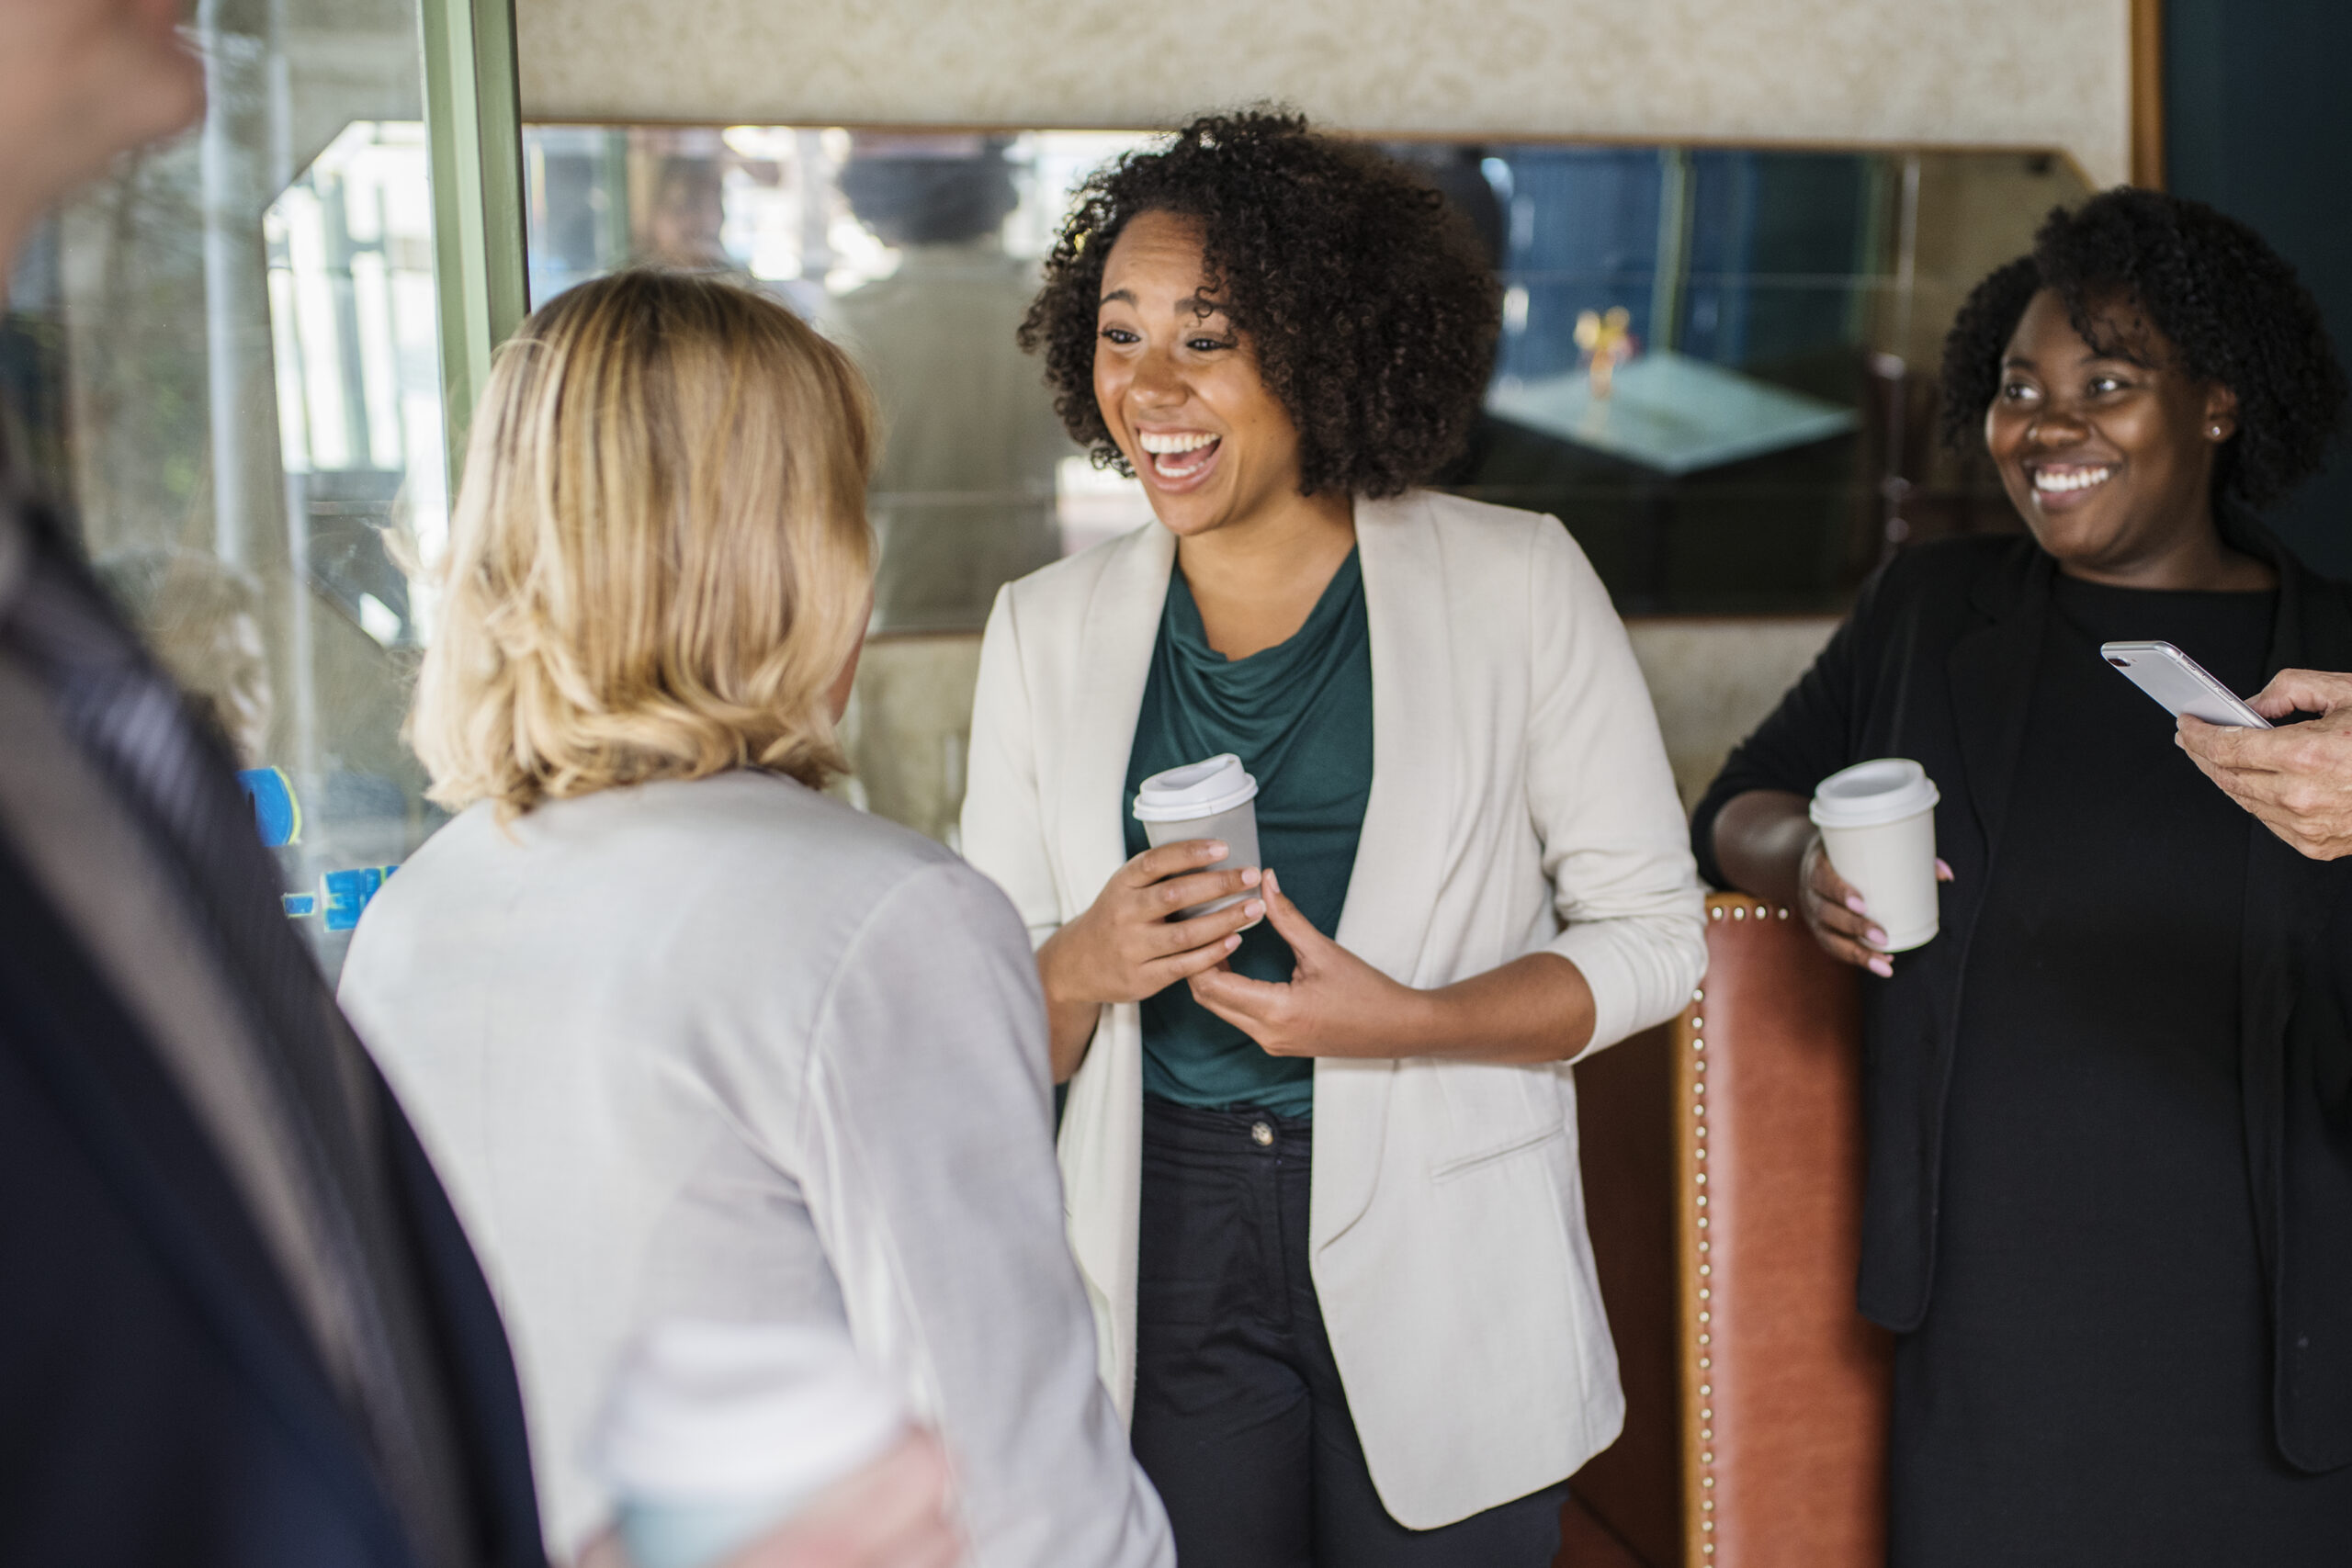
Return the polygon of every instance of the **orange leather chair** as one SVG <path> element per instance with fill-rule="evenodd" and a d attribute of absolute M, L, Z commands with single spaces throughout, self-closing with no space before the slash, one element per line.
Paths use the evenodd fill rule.
<path fill-rule="evenodd" d="M 1749 897 L 1721 894 L 1709 899 L 1710 973 L 1689 1010 L 1675 1022 L 1623 1043 L 1577 1069 L 1583 1165 L 1594 1247 L 1629 1403 L 1625 1434 L 1574 1480 L 1559 1568 L 1876 1568 L 1884 1562 L 1883 1461 L 1891 1343 L 1854 1308 L 1862 1173 L 1858 1000 L 1854 975 L 1825 957 L 1798 921 Z"/>

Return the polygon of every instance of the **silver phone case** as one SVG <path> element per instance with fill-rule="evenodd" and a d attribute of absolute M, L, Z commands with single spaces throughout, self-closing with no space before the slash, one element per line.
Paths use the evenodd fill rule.
<path fill-rule="evenodd" d="M 2219 726 L 2268 728 L 2273 727 L 2222 682 L 2177 647 L 2164 641 L 2120 641 L 2103 644 L 2100 652 L 2109 663 L 2174 716 L 2188 715 Z"/>

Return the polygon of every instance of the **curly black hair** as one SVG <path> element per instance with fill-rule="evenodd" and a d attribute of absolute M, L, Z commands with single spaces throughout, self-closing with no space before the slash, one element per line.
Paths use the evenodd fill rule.
<path fill-rule="evenodd" d="M 1941 375 L 1944 440 L 1958 452 L 1980 449 L 1983 416 L 1999 389 L 2003 353 L 2031 298 L 2044 287 L 2057 292 L 2077 333 L 2103 353 L 2146 361 L 2148 345 L 2119 339 L 2115 306 L 2123 306 L 2171 345 L 2175 364 L 2192 379 L 2226 385 L 2238 400 L 2238 432 L 2222 446 L 2215 470 L 2215 490 L 2257 508 L 2278 501 L 2320 468 L 2342 421 L 2346 378 L 2328 338 L 2319 306 L 2290 265 L 2253 229 L 2199 202 L 2143 189 L 2117 187 L 2075 209 L 2053 209 L 2036 233 L 2033 251 L 1996 269 L 1972 290 L 1945 341 Z"/>
<path fill-rule="evenodd" d="M 1100 294 L 1106 256 L 1127 222 L 1156 210 L 1195 220 L 1204 231 L 1204 297 L 1219 303 L 1236 331 L 1252 339 L 1263 380 L 1300 432 L 1300 492 L 1387 496 L 1429 479 L 1465 445 L 1488 378 L 1499 321 L 1499 291 L 1473 230 L 1430 184 L 1371 147 L 1311 131 L 1303 117 L 1272 109 L 1197 118 L 1159 149 L 1125 154 L 1088 179 L 1045 267 L 1045 283 L 1018 334 L 1022 347 L 1042 355 L 1057 411 L 1073 439 L 1090 446 L 1096 463 L 1132 475 L 1098 408 L 1091 386 Z"/>

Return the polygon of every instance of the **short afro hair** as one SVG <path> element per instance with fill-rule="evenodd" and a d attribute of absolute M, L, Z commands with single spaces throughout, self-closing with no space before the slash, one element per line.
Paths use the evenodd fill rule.
<path fill-rule="evenodd" d="M 2054 209 L 2037 231 L 2033 252 L 1996 269 L 1977 285 L 1959 312 L 1944 345 L 1941 384 L 1944 438 L 1957 451 L 1980 446 L 1983 417 L 1999 389 L 2003 352 L 2032 297 L 2044 288 L 2056 291 L 2079 335 L 2103 351 L 2143 360 L 2145 348 L 2114 341 L 2115 328 L 2101 313 L 2113 305 L 2128 305 L 2174 348 L 2176 365 L 2193 380 L 2218 382 L 2236 394 L 2238 430 L 2219 453 L 2215 491 L 2257 508 L 2279 500 L 2319 469 L 2339 426 L 2347 392 L 2317 303 L 2289 265 L 2250 227 L 2199 202 L 2143 189 L 2117 187 L 2072 210 Z"/>
<path fill-rule="evenodd" d="M 1465 446 L 1487 381 L 1499 320 L 1499 290 L 1474 230 L 1431 185 L 1373 147 L 1313 132 L 1297 115 L 1263 110 L 1198 118 L 1157 150 L 1127 153 L 1087 180 L 1045 266 L 1045 282 L 1018 334 L 1022 347 L 1043 354 L 1046 378 L 1068 431 L 1101 465 L 1132 475 L 1098 408 L 1091 385 L 1101 288 L 1106 257 L 1127 223 L 1141 213 L 1161 211 L 1198 221 L 1204 235 L 1205 293 L 1252 342 L 1265 383 L 1300 432 L 1300 493 L 1386 497 L 1430 479 Z"/>

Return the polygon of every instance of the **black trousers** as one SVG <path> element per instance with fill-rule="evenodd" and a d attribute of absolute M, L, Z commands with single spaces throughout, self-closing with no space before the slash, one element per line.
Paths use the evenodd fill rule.
<path fill-rule="evenodd" d="M 1134 1450 L 1167 1506 L 1182 1568 L 1548 1568 L 1558 1550 L 1565 1483 L 1436 1530 L 1412 1531 L 1391 1519 L 1377 1497 L 1347 1406 L 1309 1273 L 1307 1242 L 1312 1123 L 1255 1111 L 1201 1111 L 1147 1098 L 1144 1110 Z"/>

